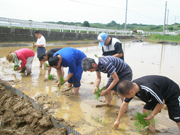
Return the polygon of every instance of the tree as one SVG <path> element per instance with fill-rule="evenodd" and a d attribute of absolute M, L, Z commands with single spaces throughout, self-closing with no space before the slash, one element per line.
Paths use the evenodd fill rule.
<path fill-rule="evenodd" d="M 90 27 L 90 25 L 88 21 L 84 21 L 83 26 L 86 27 Z"/>
<path fill-rule="evenodd" d="M 108 26 L 106 27 L 114 27 L 118 24 L 114 21 L 112 21 L 106 25 Z"/>

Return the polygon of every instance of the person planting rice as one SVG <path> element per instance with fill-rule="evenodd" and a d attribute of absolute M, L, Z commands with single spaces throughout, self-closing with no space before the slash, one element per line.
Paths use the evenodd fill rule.
<path fill-rule="evenodd" d="M 81 62 L 86 56 L 83 52 L 77 49 L 70 47 L 65 47 L 67 48 L 63 48 L 55 53 L 54 53 L 53 57 L 51 57 L 48 61 L 50 66 L 57 69 L 58 81 L 57 85 L 59 88 L 61 84 L 62 85 L 60 82 L 60 76 L 62 76 L 61 67 L 61 66 L 65 67 L 69 67 L 68 74 L 68 75 L 64 81 L 65 82 L 63 83 L 68 82 L 68 87 L 72 87 L 73 84 L 74 90 L 74 94 L 77 94 L 79 91 L 81 85 L 80 81 L 82 76 L 83 71 L 81 66 Z"/>
<path fill-rule="evenodd" d="M 111 90 L 117 91 L 117 84 L 122 81 L 124 80 L 128 80 L 131 81 L 132 79 L 132 71 L 129 65 L 123 61 L 123 60 L 113 56 L 104 56 L 106 57 L 102 57 L 98 58 L 98 63 L 96 63 L 94 59 L 90 58 L 84 58 L 82 61 L 82 69 L 85 71 L 89 71 L 91 72 L 96 71 L 97 77 L 95 83 L 95 90 L 97 91 L 101 81 L 101 76 L 100 72 L 101 72 L 105 73 L 110 74 L 111 77 L 109 78 L 107 83 L 106 85 L 106 89 L 102 91 L 100 96 L 105 96 L 106 100 L 106 105 L 109 106 L 110 106 L 111 102 Z M 120 98 L 123 99 L 123 97 Z"/>
<path fill-rule="evenodd" d="M 39 56 L 39 60 L 41 63 L 45 63 L 43 62 L 48 61 L 52 56 L 53 58 L 54 53 L 62 49 L 63 48 L 54 48 L 47 51 L 47 52 L 40 55 Z M 48 75 L 50 75 L 51 71 L 51 66 L 48 66 Z M 64 73 L 63 66 L 61 66 L 61 71 L 63 77 L 64 75 Z"/>
<path fill-rule="evenodd" d="M 11 52 L 6 56 L 6 60 L 8 60 L 10 62 L 16 63 L 15 64 L 14 70 L 16 70 L 14 71 L 21 70 L 20 73 L 22 73 L 26 71 L 28 76 L 31 72 L 32 68 L 32 64 L 35 54 L 33 51 L 27 48 L 22 48 L 24 49 L 20 49 L 13 52 Z M 19 61 L 20 59 L 22 62 L 21 67 L 18 67 Z"/>
<path fill-rule="evenodd" d="M 146 103 L 143 109 L 143 113 L 147 113 L 150 112 L 148 116 L 144 119 L 148 121 L 150 121 L 154 116 L 160 112 L 164 104 L 166 104 L 168 109 L 169 117 L 172 121 L 176 122 L 180 132 L 180 91 L 179 87 L 175 82 L 168 78 L 163 76 L 153 75 L 148 75 L 150 76 L 145 76 L 137 79 L 131 82 L 132 81 L 126 80 L 124 81 L 119 83 L 118 86 L 117 90 L 119 94 L 124 96 L 125 97 L 123 102 L 120 108 L 119 113 L 117 119 L 114 123 L 114 124 L 113 128 L 117 128 L 120 123 L 120 119 L 121 119 L 125 111 L 128 107 L 129 102 L 131 101 L 134 96 L 136 96 Z M 154 123 L 148 127 L 152 132 L 156 132 Z"/>

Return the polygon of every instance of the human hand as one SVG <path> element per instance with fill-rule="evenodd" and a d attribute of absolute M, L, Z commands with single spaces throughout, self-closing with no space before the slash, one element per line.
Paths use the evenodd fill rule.
<path fill-rule="evenodd" d="M 152 113 L 146 118 L 144 118 L 145 120 L 150 121 L 154 116 L 154 114 Z"/>
<path fill-rule="evenodd" d="M 37 45 L 35 44 L 33 44 L 34 49 Z"/>
<path fill-rule="evenodd" d="M 104 90 L 102 91 L 100 96 L 105 96 L 107 92 L 108 91 Z"/>
<path fill-rule="evenodd" d="M 16 71 L 21 69 L 21 67 L 18 67 L 14 70 Z"/>
<path fill-rule="evenodd" d="M 66 79 L 62 82 L 65 83 L 69 80 Z"/>
<path fill-rule="evenodd" d="M 59 90 L 61 85 L 60 83 L 59 80 L 57 83 L 57 87 L 59 87 Z"/>
<path fill-rule="evenodd" d="M 116 120 L 114 123 L 114 127 L 113 125 L 112 129 L 115 129 L 119 126 L 120 122 L 121 121 Z"/>
<path fill-rule="evenodd" d="M 93 92 L 94 95 L 98 90 L 98 88 L 96 86 Z"/>

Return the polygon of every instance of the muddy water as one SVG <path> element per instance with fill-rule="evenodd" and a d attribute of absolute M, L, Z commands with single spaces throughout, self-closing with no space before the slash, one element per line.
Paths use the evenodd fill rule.
<path fill-rule="evenodd" d="M 44 81 L 45 78 L 47 78 L 47 70 L 39 67 L 39 63 L 37 58 L 34 59 L 33 64 L 33 68 L 31 76 L 26 76 L 13 70 L 13 65 L 5 63 L 5 57 L 9 51 L 14 51 L 23 47 L 0 47 L 0 61 L 1 65 L 0 70 L 0 79 L 7 80 L 15 87 L 19 89 L 28 95 L 33 98 L 47 110 L 47 112 L 58 118 L 62 118 L 70 124 L 75 126 L 74 129 L 82 134 L 86 135 L 87 134 L 91 135 L 96 134 L 110 135 L 129 134 L 134 135 L 138 134 L 133 126 L 133 114 L 138 111 L 141 111 L 143 106 L 143 102 L 135 99 L 130 103 L 129 110 L 124 116 L 121 121 L 120 127 L 116 130 L 112 130 L 113 123 L 116 119 L 117 115 L 121 102 L 118 96 L 114 96 L 112 103 L 113 107 L 103 107 L 97 108 L 96 105 L 102 104 L 105 98 L 100 98 L 100 100 L 95 100 L 94 95 L 92 94 L 94 82 L 96 77 L 95 73 L 88 72 L 84 72 L 82 78 L 81 84 L 81 88 L 78 96 L 71 95 L 71 92 L 62 92 L 63 89 L 66 89 L 66 86 L 61 87 L 61 89 L 57 88 L 55 80 L 51 81 Z M 136 43 L 129 42 L 123 43 L 123 47 L 125 54 L 125 61 L 130 65 L 133 70 L 133 78 L 135 79 L 142 76 L 152 74 L 163 75 L 167 76 L 173 80 L 180 85 L 180 78 L 179 73 L 180 65 L 179 60 L 180 62 L 180 46 L 176 45 L 176 46 L 171 45 L 153 44 L 145 42 L 141 43 Z M 155 134 L 165 135 L 172 134 L 178 134 L 178 130 L 175 123 L 168 118 L 168 114 L 167 110 L 163 109 L 161 113 L 156 116 L 157 122 L 157 128 L 160 132 Z M 95 58 L 94 54 L 101 56 L 101 48 L 94 44 L 88 45 L 80 45 L 76 45 L 70 46 L 79 49 L 85 52 L 88 57 Z M 105 74 L 102 74 L 102 79 L 101 86 L 104 86 L 106 84 L 107 78 Z M 48 50 L 52 48 L 59 47 L 67 47 L 68 45 L 64 46 L 48 46 L 46 49 Z M 51 75 L 52 74 L 56 75 L 56 70 L 52 69 Z M 67 76 L 67 68 L 65 68 L 65 76 Z M 31 47 L 25 47 L 31 49 L 37 51 Z"/>

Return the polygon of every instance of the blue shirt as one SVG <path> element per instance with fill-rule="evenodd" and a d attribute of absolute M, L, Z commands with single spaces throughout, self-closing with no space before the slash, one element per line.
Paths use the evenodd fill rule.
<path fill-rule="evenodd" d="M 118 58 L 113 56 L 107 56 L 99 58 L 98 69 L 100 71 L 105 73 L 109 73 L 111 75 L 116 71 L 117 74 L 122 72 L 126 67 L 127 64 L 121 59 Z"/>
<path fill-rule="evenodd" d="M 74 74 L 76 71 L 77 65 L 80 64 L 81 64 L 81 62 L 86 56 L 83 52 L 77 49 L 70 47 L 65 47 L 67 48 L 63 48 L 55 53 L 54 53 L 53 57 L 59 55 L 62 57 L 62 61 L 61 65 L 64 67 L 69 67 L 69 72 Z"/>

